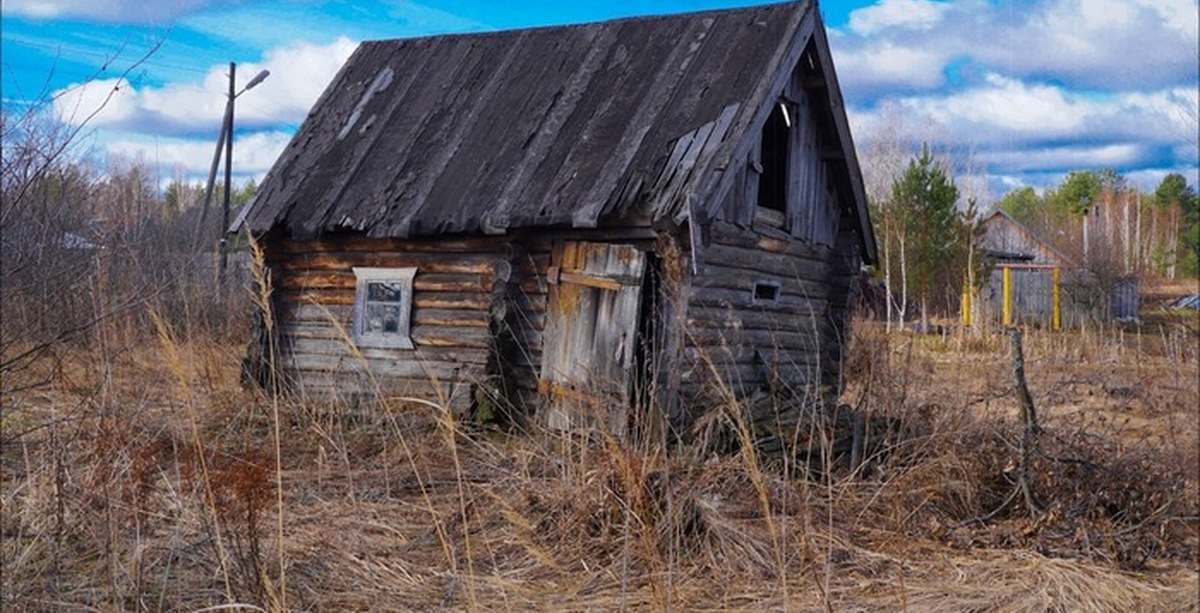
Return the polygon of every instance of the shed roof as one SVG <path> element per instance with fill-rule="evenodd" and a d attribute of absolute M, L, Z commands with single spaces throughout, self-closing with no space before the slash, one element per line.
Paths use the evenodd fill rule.
<path fill-rule="evenodd" d="M 999 224 L 1006 224 L 1024 236 L 1031 246 L 1041 249 L 1047 258 L 1060 265 L 1072 268 L 1076 266 L 1072 258 L 1068 256 L 1059 249 L 1004 211 L 997 209 L 982 222 L 985 232 L 985 241 L 990 240 L 987 231 L 989 227 Z M 1017 259 L 1032 260 L 1037 259 L 1037 254 L 1023 253 L 1005 253 L 1009 257 L 1000 259 Z"/>
<path fill-rule="evenodd" d="M 784 61 L 821 25 L 811 3 L 803 2 L 555 27 L 366 42 L 348 60 L 268 174 L 244 220 L 252 232 L 283 229 L 294 238 L 309 238 L 329 231 L 356 230 L 378 238 L 473 232 L 501 233 L 517 228 L 556 226 L 595 227 L 609 216 L 636 216 L 649 222 L 676 212 L 685 194 L 703 197 L 715 182 L 698 180 L 707 170 L 724 168 L 756 110 L 767 101 L 769 85 Z M 848 132 L 841 143 L 858 184 L 862 184 Z M 850 196 L 863 221 L 867 217 L 861 188 Z"/>

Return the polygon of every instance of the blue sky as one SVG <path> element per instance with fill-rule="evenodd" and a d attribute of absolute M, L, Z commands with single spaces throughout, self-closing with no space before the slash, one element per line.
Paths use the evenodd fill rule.
<path fill-rule="evenodd" d="M 868 183 L 882 184 L 896 156 L 930 140 L 960 174 L 960 186 L 986 204 L 1014 186 L 1050 186 L 1069 170 L 1114 167 L 1137 185 L 1151 189 L 1167 172 L 1180 172 L 1197 184 L 1200 39 L 1197 0 L 826 0 L 820 4 Z M 240 84 L 265 67 L 272 73 L 262 85 L 238 98 L 235 167 L 239 177 L 262 177 L 357 41 L 591 21 L 627 16 L 691 11 L 755 4 L 744 0 L 619 0 L 579 2 L 448 0 L 5 0 L 2 6 L 2 87 L 6 110 L 41 100 L 65 122 L 78 122 L 112 92 L 112 99 L 88 125 L 88 145 L 98 162 L 141 160 L 158 168 L 161 179 L 201 180 L 211 160 L 227 85 L 228 62 L 237 61 Z M 122 72 L 160 42 L 159 49 L 121 79 Z"/>

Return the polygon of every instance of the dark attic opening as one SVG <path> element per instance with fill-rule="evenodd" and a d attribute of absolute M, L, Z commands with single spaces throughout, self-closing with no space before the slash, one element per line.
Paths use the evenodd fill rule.
<path fill-rule="evenodd" d="M 783 102 L 775 105 L 762 130 L 760 157 L 762 168 L 759 181 L 757 204 L 761 207 L 782 212 L 786 212 L 786 180 L 787 176 L 789 131 L 791 121 Z"/>

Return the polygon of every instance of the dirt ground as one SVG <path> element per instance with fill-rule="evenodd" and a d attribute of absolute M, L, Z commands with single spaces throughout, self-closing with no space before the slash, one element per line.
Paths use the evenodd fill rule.
<path fill-rule="evenodd" d="M 387 398 L 358 407 L 271 400 L 238 385 L 239 346 L 198 341 L 114 342 L 68 354 L 45 371 L 22 375 L 50 383 L 21 391 L 18 379 L 6 378 L 1 435 L 3 599 L 6 610 L 595 610 L 628 609 L 856 611 L 1198 611 L 1200 559 L 1200 318 L 1171 313 L 1128 328 L 1025 334 L 1025 369 L 1043 433 L 1035 469 L 1036 513 L 1011 496 L 1019 425 L 1009 340 L 1003 333 L 889 334 L 868 321 L 857 328 L 843 410 L 883 433 L 858 468 L 835 453 L 840 421 L 813 423 L 811 440 L 828 441 L 802 462 L 780 464 L 745 447 L 720 455 L 697 443 L 664 453 L 600 436 L 587 441 L 539 431 L 507 432 L 458 423 L 435 407 Z"/>

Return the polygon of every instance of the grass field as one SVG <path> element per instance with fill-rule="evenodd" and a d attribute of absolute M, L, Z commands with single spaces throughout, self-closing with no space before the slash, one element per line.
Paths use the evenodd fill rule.
<path fill-rule="evenodd" d="M 854 611 L 1197 611 L 1200 540 L 1200 325 L 1195 316 L 1163 312 L 1135 328 L 1025 334 L 1026 370 L 1042 428 L 1031 467 L 1036 510 L 1014 495 L 1020 429 L 1008 339 L 1002 333 L 929 336 L 884 332 L 872 322 L 858 324 L 847 370 L 844 416 L 811 416 L 809 460 L 785 466 L 746 447 L 719 455 L 699 441 L 659 453 L 599 435 L 588 440 L 542 431 L 507 432 L 457 423 L 437 406 L 391 398 L 354 406 L 266 398 L 238 384 L 241 343 L 107 329 L 50 364 L 5 379 L 1 464 L 4 610 L 600 610 L 623 609 Z M 858 420 L 870 441 L 855 468 L 835 451 L 842 424 Z M 738 437 L 736 417 L 724 423 Z"/>

